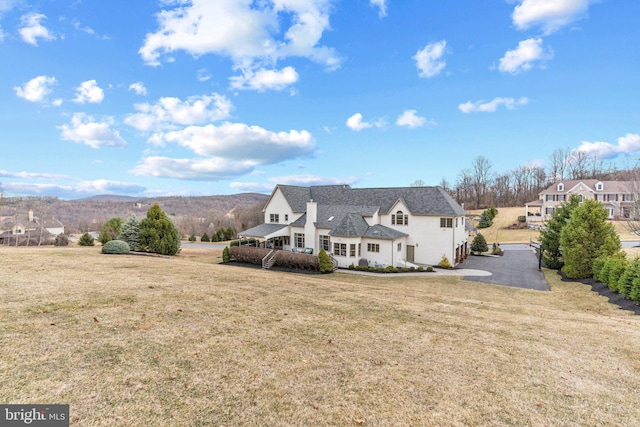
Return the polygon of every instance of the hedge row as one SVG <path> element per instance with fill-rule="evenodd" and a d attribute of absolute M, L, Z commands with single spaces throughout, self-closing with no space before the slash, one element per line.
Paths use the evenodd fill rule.
<path fill-rule="evenodd" d="M 613 255 L 605 256 L 596 259 L 593 264 L 593 269 L 594 279 L 607 285 L 609 289 L 637 303 L 640 303 L 640 257 L 637 257 L 632 260 L 628 260 L 624 251 Z"/>
<path fill-rule="evenodd" d="M 351 270 L 362 271 L 381 273 L 418 272 L 432 272 L 434 271 L 433 267 L 429 266 L 425 268 L 421 266 L 417 267 L 402 267 L 400 268 L 392 266 L 383 267 L 363 266 L 355 266 L 352 264 L 347 267 Z"/>
<path fill-rule="evenodd" d="M 308 254 L 296 253 L 281 250 L 275 252 L 274 266 L 286 268 L 319 271 L 319 263 L 318 256 Z M 229 249 L 229 258 L 238 262 L 256 265 L 262 265 L 262 259 L 272 250 L 247 246 L 231 246 Z"/>

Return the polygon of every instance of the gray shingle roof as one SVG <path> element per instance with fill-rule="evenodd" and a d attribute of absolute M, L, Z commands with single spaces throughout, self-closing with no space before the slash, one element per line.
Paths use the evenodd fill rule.
<path fill-rule="evenodd" d="M 464 215 L 465 211 L 449 194 L 440 187 L 401 187 L 379 188 L 352 188 L 348 185 L 299 187 L 278 185 L 294 212 L 306 212 L 306 202 L 313 200 L 319 205 L 350 206 L 366 206 L 372 208 L 378 208 L 382 214 L 388 214 L 393 207 L 401 199 L 413 215 Z"/>
<path fill-rule="evenodd" d="M 244 237 L 265 237 L 277 232 L 289 226 L 285 224 L 279 224 L 265 223 L 244 231 L 238 234 Z"/>

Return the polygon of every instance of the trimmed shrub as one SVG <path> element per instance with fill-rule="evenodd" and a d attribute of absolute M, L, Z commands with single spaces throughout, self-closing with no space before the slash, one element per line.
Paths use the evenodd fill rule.
<path fill-rule="evenodd" d="M 605 265 L 608 256 L 601 256 L 594 260 L 594 263 L 592 268 L 593 270 L 593 275 L 594 279 L 600 282 L 604 282 L 604 278 L 602 277 L 601 273 Z"/>
<path fill-rule="evenodd" d="M 236 240 L 231 241 L 229 245 L 233 247 L 234 246 L 256 246 L 256 239 L 252 238 L 248 239 Z"/>
<path fill-rule="evenodd" d="M 381 273 L 385 272 L 385 269 L 382 267 L 376 267 L 375 270 L 376 272 Z"/>
<path fill-rule="evenodd" d="M 79 246 L 93 246 L 95 245 L 95 241 L 93 237 L 87 232 L 85 232 L 80 238 L 78 242 Z"/>
<path fill-rule="evenodd" d="M 354 270 L 356 268 L 352 262 L 348 267 L 349 270 Z"/>
<path fill-rule="evenodd" d="M 636 302 L 636 303 L 640 303 L 640 278 L 634 278 L 632 282 L 632 283 L 629 295 L 630 299 Z"/>
<path fill-rule="evenodd" d="M 191 242 L 196 242 L 197 240 L 196 236 L 195 235 L 191 235 L 188 237 L 188 241 Z"/>
<path fill-rule="evenodd" d="M 249 246 L 231 246 L 229 249 L 229 253 L 230 257 L 234 259 L 238 262 L 251 264 L 256 265 L 262 265 L 262 259 L 271 251 L 268 249 L 251 247 Z"/>
<path fill-rule="evenodd" d="M 227 263 L 231 261 L 230 260 L 229 247 L 225 247 L 223 250 L 222 255 L 222 259 L 223 263 Z"/>
<path fill-rule="evenodd" d="M 523 214 L 522 216 L 518 216 L 517 220 L 519 223 L 523 223 L 526 222 L 526 218 Z"/>
<path fill-rule="evenodd" d="M 319 271 L 322 273 L 332 273 L 333 271 L 333 264 L 330 257 L 326 252 L 324 249 L 321 249 L 317 256 L 319 265 Z M 349 267 L 351 268 L 353 265 L 352 263 Z"/>
<path fill-rule="evenodd" d="M 371 266 L 372 267 L 368 267 L 368 271 L 371 272 L 375 272 L 375 267 Z"/>
<path fill-rule="evenodd" d="M 101 252 L 104 254 L 127 254 L 130 252 L 130 248 L 127 242 L 120 240 L 110 240 L 103 245 Z"/>
<path fill-rule="evenodd" d="M 640 257 L 636 256 L 632 261 L 628 261 L 625 269 L 618 282 L 618 292 L 622 295 L 628 297 L 630 296 L 632 291 L 633 281 L 640 278 Z"/>
<path fill-rule="evenodd" d="M 426 269 L 427 272 L 434 272 L 434 270 L 432 266 L 428 266 Z"/>
<path fill-rule="evenodd" d="M 58 234 L 55 238 L 54 243 L 55 246 L 68 246 L 69 242 L 69 239 L 67 235 L 60 233 L 62 234 Z"/>
<path fill-rule="evenodd" d="M 607 277 L 605 282 L 609 288 L 613 291 L 619 291 L 618 286 L 618 282 L 624 271 L 626 267 L 627 262 L 625 252 L 620 253 L 609 257 L 605 264 L 605 265 L 609 264 L 608 273 Z"/>
<path fill-rule="evenodd" d="M 441 260 L 438 264 L 438 267 L 443 268 L 449 269 L 453 267 L 452 266 L 445 254 L 443 254 Z"/>
<path fill-rule="evenodd" d="M 417 269 L 418 272 L 423 272 L 424 270 L 425 269 L 421 266 L 420 265 Z"/>
<path fill-rule="evenodd" d="M 399 270 L 404 273 L 409 272 L 409 269 L 407 267 L 403 267 Z"/>

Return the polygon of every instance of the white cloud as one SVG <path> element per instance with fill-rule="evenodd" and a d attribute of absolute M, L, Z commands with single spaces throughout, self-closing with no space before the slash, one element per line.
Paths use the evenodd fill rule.
<path fill-rule="evenodd" d="M 76 89 L 76 97 L 73 101 L 76 103 L 84 104 L 85 103 L 101 103 L 104 98 L 104 92 L 97 84 L 96 80 L 89 80 L 81 83 Z"/>
<path fill-rule="evenodd" d="M 437 75 L 446 67 L 446 61 L 442 58 L 445 52 L 446 46 L 446 40 L 427 44 L 423 49 L 419 50 L 413 58 L 416 62 L 416 65 L 419 70 L 419 77 L 429 78 Z"/>
<path fill-rule="evenodd" d="M 244 160 L 258 164 L 271 164 L 294 158 L 309 157 L 315 149 L 315 141 L 312 135 L 306 131 L 273 132 L 257 126 L 251 126 L 241 123 L 231 123 L 227 122 L 217 126 L 212 125 L 200 126 L 191 126 L 181 130 L 158 134 L 157 137 L 166 143 L 176 143 L 191 150 L 198 155 L 208 157 L 217 157 L 236 162 Z"/>
<path fill-rule="evenodd" d="M 212 76 L 211 75 L 206 68 L 202 68 L 198 70 L 197 71 L 197 77 L 198 81 L 203 82 L 210 80 Z"/>
<path fill-rule="evenodd" d="M 473 102 L 469 101 L 458 106 L 459 110 L 464 113 L 483 112 L 495 112 L 499 106 L 503 106 L 509 110 L 512 110 L 520 106 L 527 105 L 529 101 L 527 97 L 522 97 L 517 100 L 513 98 L 496 97 L 491 101 L 487 102 L 481 101 Z"/>
<path fill-rule="evenodd" d="M 633 134 L 629 133 L 624 136 L 617 139 L 617 144 L 613 144 L 606 142 L 593 142 L 583 141 L 579 147 L 574 150 L 596 155 L 597 158 L 602 159 L 611 159 L 621 155 L 626 155 L 639 152 L 640 150 L 640 134 Z"/>
<path fill-rule="evenodd" d="M 49 41 L 55 40 L 56 38 L 48 29 L 41 24 L 41 21 L 46 19 L 46 15 L 34 13 L 33 14 L 23 15 L 21 18 L 21 27 L 19 30 L 20 35 L 24 41 L 35 46 L 38 46 L 38 39 Z"/>
<path fill-rule="evenodd" d="M 191 96 L 184 101 L 174 97 L 162 97 L 155 104 L 141 103 L 134 106 L 138 113 L 127 116 L 124 122 L 137 129 L 143 131 L 169 129 L 175 129 L 177 125 L 192 125 L 228 119 L 233 106 L 230 100 L 224 96 L 215 93 L 211 95 Z"/>
<path fill-rule="evenodd" d="M 128 90 L 133 91 L 138 95 L 145 96 L 148 94 L 147 90 L 143 82 L 134 82 L 136 83 L 132 83 L 129 87 Z"/>
<path fill-rule="evenodd" d="M 20 0 L 0 0 L 0 18 L 2 13 L 7 12 L 13 8 L 14 6 L 18 4 Z"/>
<path fill-rule="evenodd" d="M 263 0 L 258 2 L 246 0 L 192 0 L 188 1 L 164 1 L 167 8 L 157 15 L 158 27 L 157 32 L 147 34 L 139 53 L 148 65 L 159 66 L 161 57 L 182 50 L 195 56 L 214 54 L 230 57 L 236 69 L 242 70 L 245 77 L 256 71 L 274 68 L 277 62 L 289 57 L 303 57 L 321 64 L 331 70 L 339 68 L 341 60 L 332 48 L 319 45 L 323 33 L 330 28 L 329 19 L 331 0 Z M 258 88 L 265 89 L 270 87 L 258 84 Z"/>
<path fill-rule="evenodd" d="M 357 113 L 347 119 L 346 124 L 349 128 L 355 131 L 360 131 L 364 129 L 369 128 L 375 127 L 380 128 L 385 126 L 385 121 L 383 118 L 379 119 L 374 122 L 369 122 L 363 121 L 363 117 L 361 113 Z"/>
<path fill-rule="evenodd" d="M 370 4 L 375 7 L 379 8 L 379 17 L 385 17 L 387 14 L 387 0 L 370 0 Z"/>
<path fill-rule="evenodd" d="M 17 95 L 19 97 L 31 102 L 41 102 L 45 100 L 46 96 L 52 92 L 51 86 L 52 86 L 56 83 L 56 79 L 54 77 L 44 76 L 38 76 L 25 83 L 20 87 L 15 87 L 13 88 Z"/>
<path fill-rule="evenodd" d="M 134 194 L 136 195 L 145 193 L 145 188 L 137 184 L 113 181 L 100 180 L 94 181 L 86 181 L 74 182 L 71 184 L 57 183 L 11 182 L 3 183 L 3 188 L 8 192 L 15 194 L 23 194 L 56 196 L 62 198 L 73 198 L 84 197 L 97 194 Z"/>
<path fill-rule="evenodd" d="M 189 180 L 221 180 L 247 174 L 254 170 L 257 164 L 254 162 L 247 160 L 230 161 L 224 158 L 177 159 L 158 156 L 145 157 L 142 162 L 129 171 L 135 175 L 159 177 Z"/>
<path fill-rule="evenodd" d="M 120 137 L 119 132 L 111 129 L 113 122 L 113 118 L 107 118 L 101 122 L 95 121 L 93 117 L 89 116 L 84 113 L 75 113 L 71 119 L 71 123 L 60 126 L 61 134 L 62 139 L 84 144 L 96 149 L 104 146 L 113 147 L 119 147 L 126 146 L 126 141 Z"/>
<path fill-rule="evenodd" d="M 230 187 L 237 191 L 245 192 L 268 193 L 272 192 L 274 188 L 274 184 L 261 183 L 255 182 L 230 182 Z"/>
<path fill-rule="evenodd" d="M 22 171 L 23 172 L 11 172 L 4 170 L 0 170 L 0 177 L 16 178 L 25 179 L 61 179 L 68 178 L 68 176 L 64 175 L 44 173 L 38 173 Z"/>
<path fill-rule="evenodd" d="M 269 181 L 275 184 L 308 186 L 317 185 L 338 185 L 345 184 L 349 185 L 357 182 L 359 180 L 355 177 L 342 178 L 317 176 L 308 174 L 302 175 L 293 175 L 273 177 L 269 178 Z"/>
<path fill-rule="evenodd" d="M 550 50 L 545 51 L 543 47 L 543 40 L 540 38 L 531 38 L 519 42 L 518 47 L 505 53 L 504 57 L 500 59 L 499 71 L 513 74 L 517 74 L 524 71 L 527 71 L 532 68 L 535 62 L 550 60 L 554 53 Z"/>
<path fill-rule="evenodd" d="M 415 128 L 423 126 L 428 123 L 427 120 L 426 118 L 418 116 L 416 110 L 405 110 L 398 118 L 396 122 L 396 126 L 405 126 L 411 128 Z M 428 122 L 431 124 L 434 122 Z"/>
<path fill-rule="evenodd" d="M 552 33 L 581 18 L 587 13 L 590 3 L 594 3 L 596 0 L 519 0 L 519 4 L 515 8 L 512 15 L 513 22 L 517 29 L 522 30 L 526 30 L 537 26 L 541 27 L 546 34 Z"/>
<path fill-rule="evenodd" d="M 242 76 L 235 76 L 230 78 L 231 82 L 231 88 L 235 89 L 244 90 L 248 89 L 252 90 L 263 91 L 268 89 L 275 90 L 280 90 L 284 89 L 288 86 L 297 82 L 299 76 L 293 67 L 288 66 L 280 70 L 270 70 L 266 69 L 252 70 L 246 70 Z"/>

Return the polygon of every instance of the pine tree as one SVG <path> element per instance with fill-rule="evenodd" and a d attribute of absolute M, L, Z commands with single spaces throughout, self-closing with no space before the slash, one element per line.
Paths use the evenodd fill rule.
<path fill-rule="evenodd" d="M 488 251 L 488 246 L 486 240 L 482 234 L 478 233 L 474 238 L 473 240 L 470 248 L 471 252 L 478 254 L 478 255 L 484 252 Z"/>
<path fill-rule="evenodd" d="M 574 209 L 581 204 L 578 195 L 572 195 L 567 202 L 563 203 L 554 210 L 549 220 L 545 223 L 545 227 L 540 233 L 541 245 L 541 249 L 545 266 L 552 269 L 559 269 L 563 266 L 562 255 L 560 248 L 560 236 L 562 229 L 568 222 Z"/>
<path fill-rule="evenodd" d="M 203 242 L 209 242 L 210 240 L 210 239 L 207 233 L 205 232 L 201 237 L 200 241 Z"/>
<path fill-rule="evenodd" d="M 593 275 L 593 263 L 599 257 L 618 253 L 621 249 L 620 239 L 612 223 L 607 222 L 608 212 L 599 201 L 588 199 L 574 209 L 568 222 L 562 229 L 560 235 L 560 244 L 564 261 L 563 272 L 570 278 L 585 278 Z"/>
<path fill-rule="evenodd" d="M 154 203 L 148 210 L 146 218 L 140 222 L 139 245 L 141 250 L 148 252 L 166 255 L 174 255 L 179 252 L 180 244 L 180 239 L 178 230 L 158 204 Z"/>
<path fill-rule="evenodd" d="M 486 228 L 491 226 L 492 225 L 492 221 L 490 216 L 488 212 L 486 210 L 484 211 L 483 211 L 481 215 L 478 223 L 477 228 Z"/>
<path fill-rule="evenodd" d="M 138 243 L 140 230 L 139 222 L 135 215 L 131 215 L 127 220 L 122 226 L 118 239 L 127 242 L 129 246 L 132 251 L 136 251 L 138 247 Z"/>
<path fill-rule="evenodd" d="M 319 253 L 318 252 L 319 269 L 321 273 L 332 273 L 333 271 L 333 264 L 330 257 L 329 256 L 324 249 L 321 249 Z"/>

